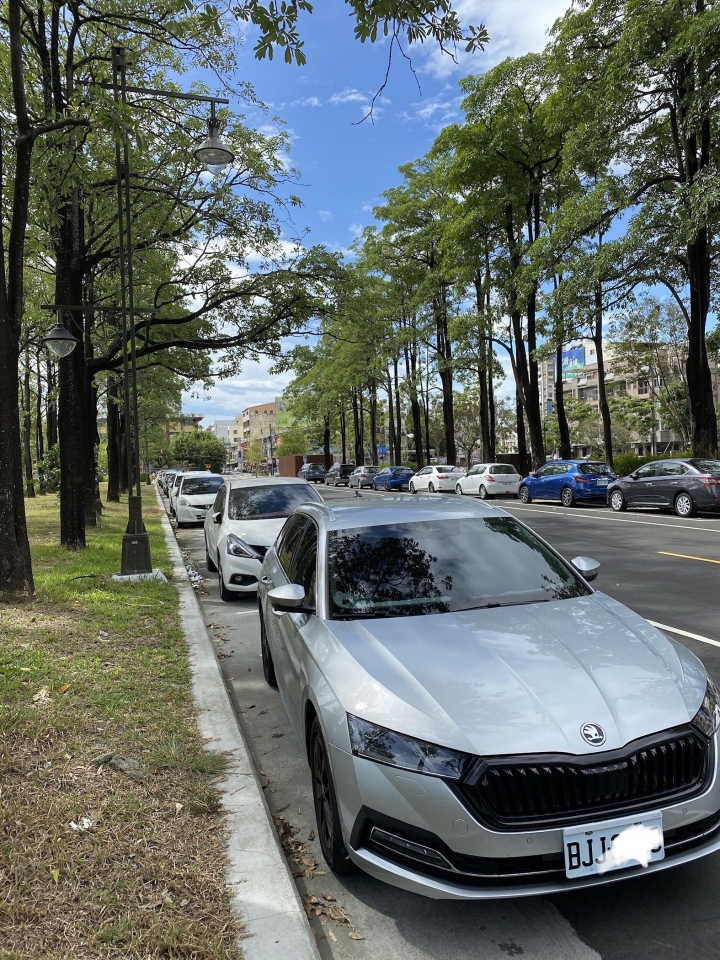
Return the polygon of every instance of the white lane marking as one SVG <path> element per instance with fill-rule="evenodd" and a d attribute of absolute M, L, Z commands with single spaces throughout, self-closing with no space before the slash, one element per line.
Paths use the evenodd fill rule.
<path fill-rule="evenodd" d="M 506 504 L 504 508 L 509 509 L 524 510 L 531 513 L 544 513 L 553 516 L 561 516 L 581 520 L 603 520 L 613 522 L 624 522 L 633 524 L 650 525 L 665 528 L 676 528 L 684 530 L 696 530 L 720 534 L 720 525 L 716 528 L 699 527 L 693 524 L 689 525 L 654 521 L 645 521 L 598 514 L 594 516 L 579 514 L 574 511 L 546 509 L 520 506 L 515 504 Z"/>
<path fill-rule="evenodd" d="M 720 641 L 718 641 L 686 631 L 668 626 L 663 624 L 648 620 L 649 623 L 659 629 L 686 637 L 718 647 L 720 647 Z"/>

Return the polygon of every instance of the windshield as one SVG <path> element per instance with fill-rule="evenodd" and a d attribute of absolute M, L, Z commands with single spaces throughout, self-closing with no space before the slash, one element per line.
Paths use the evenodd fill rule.
<path fill-rule="evenodd" d="M 511 517 L 495 517 L 458 520 L 452 519 L 349 529 L 329 532 L 328 555 L 330 614 L 332 619 L 372 618 L 422 615 L 579 597 L 591 592 L 583 582 L 531 532 Z"/>
<path fill-rule="evenodd" d="M 613 476 L 614 474 L 612 470 L 607 463 L 597 462 L 599 463 L 581 463 L 577 464 L 578 471 L 584 474 L 595 476 Z"/>
<path fill-rule="evenodd" d="M 716 475 L 720 475 L 720 461 L 705 459 L 694 458 L 688 461 L 691 465 L 701 472 L 707 474 Z"/>
<path fill-rule="evenodd" d="M 517 472 L 512 465 L 501 464 L 501 465 L 492 466 L 489 471 L 491 475 L 507 475 L 518 476 Z"/>
<path fill-rule="evenodd" d="M 182 482 L 181 493 L 186 496 L 208 494 L 217 492 L 223 483 L 222 476 L 213 476 L 198 478 L 186 479 Z"/>
<path fill-rule="evenodd" d="M 233 520 L 252 520 L 287 517 L 299 505 L 310 501 L 322 503 L 322 498 L 310 486 L 303 484 L 272 485 L 245 485 L 231 489 L 228 508 L 228 519 Z"/>

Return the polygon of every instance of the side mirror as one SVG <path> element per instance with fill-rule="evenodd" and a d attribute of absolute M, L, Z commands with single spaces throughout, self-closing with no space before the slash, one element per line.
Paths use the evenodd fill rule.
<path fill-rule="evenodd" d="M 636 472 L 632 472 L 634 473 L 629 474 L 629 478 L 633 479 L 634 480 L 638 479 L 638 476 Z"/>
<path fill-rule="evenodd" d="M 213 512 L 212 515 L 212 521 L 217 524 L 220 524 L 222 519 L 222 513 L 220 512 Z"/>
<path fill-rule="evenodd" d="M 530 477 L 535 478 L 539 477 L 538 476 L 538 472 L 536 471 L 530 473 Z"/>
<path fill-rule="evenodd" d="M 595 580 L 599 574 L 600 566 L 600 562 L 587 557 L 579 556 L 572 559 L 571 563 L 575 570 L 588 582 Z"/>
<path fill-rule="evenodd" d="M 267 596 L 273 608 L 274 612 L 314 612 L 313 608 L 310 607 L 305 604 L 305 590 L 300 584 L 289 584 L 278 587 L 269 590 Z"/>

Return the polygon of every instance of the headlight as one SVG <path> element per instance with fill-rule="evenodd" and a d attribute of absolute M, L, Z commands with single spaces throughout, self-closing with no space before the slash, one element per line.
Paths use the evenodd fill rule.
<path fill-rule="evenodd" d="M 241 539 L 232 534 L 228 534 L 226 542 L 226 549 L 227 553 L 233 556 L 262 560 L 262 556 L 250 545 Z"/>
<path fill-rule="evenodd" d="M 178 501 L 179 505 L 185 506 L 189 505 L 187 500 L 186 499 L 181 497 Z"/>
<path fill-rule="evenodd" d="M 692 724 L 704 735 L 709 739 L 714 733 L 720 724 L 720 692 L 713 680 L 708 677 L 706 690 L 704 698 L 699 710 L 693 719 Z"/>
<path fill-rule="evenodd" d="M 348 723 L 352 752 L 355 756 L 359 756 L 402 769 L 453 780 L 461 779 L 475 758 L 470 755 L 409 737 L 371 723 L 348 714 Z"/>

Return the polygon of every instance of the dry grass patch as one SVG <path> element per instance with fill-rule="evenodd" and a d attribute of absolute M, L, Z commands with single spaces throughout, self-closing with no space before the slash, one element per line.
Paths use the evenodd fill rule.
<path fill-rule="evenodd" d="M 126 505 L 108 505 L 100 529 L 88 532 L 88 549 L 71 553 L 60 548 L 58 509 L 54 496 L 28 502 L 37 595 L 29 601 L 0 600 L 0 957 L 6 960 L 83 960 L 90 957 L 129 960 L 238 960 L 238 929 L 229 906 L 230 892 L 225 883 L 224 833 L 216 785 L 225 770 L 226 758 L 205 749 L 196 728 L 185 642 L 180 629 L 176 591 L 170 583 L 116 584 L 109 576 L 119 568 L 121 539 L 126 520 Z M 155 565 L 171 573 L 153 493 L 145 503 Z"/>

